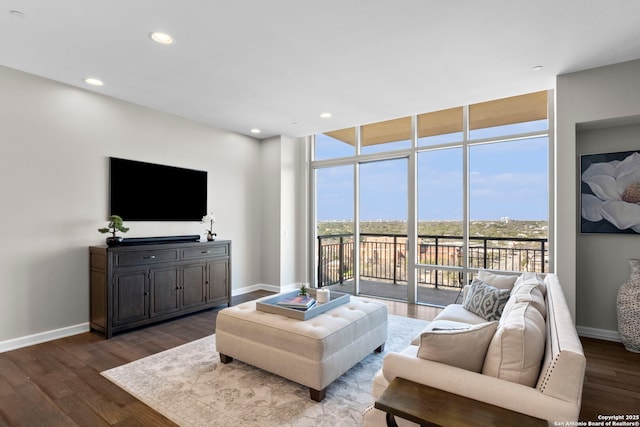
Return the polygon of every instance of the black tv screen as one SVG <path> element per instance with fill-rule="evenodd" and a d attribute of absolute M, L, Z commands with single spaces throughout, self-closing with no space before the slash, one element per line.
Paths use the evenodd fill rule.
<path fill-rule="evenodd" d="M 118 215 L 126 221 L 200 221 L 206 213 L 207 207 L 207 172 L 203 171 L 149 163 L 110 157 L 109 190 L 109 215 Z"/>

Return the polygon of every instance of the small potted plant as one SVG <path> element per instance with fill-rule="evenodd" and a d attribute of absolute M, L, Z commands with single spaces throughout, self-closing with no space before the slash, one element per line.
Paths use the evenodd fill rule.
<path fill-rule="evenodd" d="M 308 295 L 307 291 L 306 284 L 302 283 L 300 288 L 299 291 L 299 295 L 302 296 L 306 296 Z"/>
<path fill-rule="evenodd" d="M 217 234 L 213 232 L 213 225 L 216 221 L 215 217 L 212 212 L 202 217 L 201 223 L 205 224 L 205 223 L 209 222 L 209 229 L 205 230 L 207 231 L 207 240 L 210 241 L 214 241 L 217 235 Z"/>
<path fill-rule="evenodd" d="M 120 236 L 116 236 L 116 232 L 119 231 L 125 233 L 129 231 L 129 228 L 123 226 L 123 220 L 120 216 L 116 215 L 109 216 L 109 221 L 108 226 L 97 230 L 101 233 L 112 233 L 112 236 L 106 237 L 106 242 L 108 246 L 115 246 L 120 244 L 124 239 Z"/>

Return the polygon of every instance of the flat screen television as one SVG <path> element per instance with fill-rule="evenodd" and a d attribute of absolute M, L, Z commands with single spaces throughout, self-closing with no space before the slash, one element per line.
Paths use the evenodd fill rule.
<path fill-rule="evenodd" d="M 207 211 L 207 172 L 203 171 L 110 157 L 109 178 L 109 215 L 118 215 L 126 221 L 200 221 Z"/>

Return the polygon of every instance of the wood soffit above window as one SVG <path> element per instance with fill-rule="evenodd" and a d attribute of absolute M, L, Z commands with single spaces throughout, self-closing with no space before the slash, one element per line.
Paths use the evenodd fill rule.
<path fill-rule="evenodd" d="M 533 93 L 475 104 L 469 106 L 469 129 L 479 129 L 524 122 L 547 119 L 547 91 Z M 418 138 L 459 132 L 463 132 L 463 107 L 454 108 L 421 114 L 417 116 Z M 362 145 L 366 146 L 411 139 L 411 117 L 406 117 L 361 126 L 361 133 Z M 351 145 L 356 145 L 356 127 L 352 127 L 323 133 L 328 136 Z"/>
<path fill-rule="evenodd" d="M 361 131 L 362 146 L 368 146 L 398 141 L 411 140 L 411 130 L 412 126 L 410 117 L 403 118 L 385 121 L 362 126 Z"/>
<path fill-rule="evenodd" d="M 504 125 L 547 119 L 547 91 L 539 92 L 470 105 L 469 110 L 469 129 L 480 129 Z"/>
<path fill-rule="evenodd" d="M 329 132 L 325 132 L 324 134 L 335 139 L 354 146 L 356 145 L 356 132 L 355 127 L 350 127 L 352 128 L 347 128 Z"/>
<path fill-rule="evenodd" d="M 443 110 L 429 113 L 425 113 L 418 116 L 418 138 L 461 132 L 463 131 L 463 107 L 457 107 L 451 109 Z"/>

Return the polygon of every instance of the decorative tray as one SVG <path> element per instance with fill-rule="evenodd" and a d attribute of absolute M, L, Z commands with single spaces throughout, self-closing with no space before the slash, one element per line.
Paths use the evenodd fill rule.
<path fill-rule="evenodd" d="M 278 302 L 285 298 L 297 295 L 299 290 L 289 292 L 280 294 L 257 302 L 256 309 L 262 311 L 280 315 L 300 320 L 307 320 L 350 301 L 350 294 L 331 291 L 329 301 L 325 303 L 318 303 L 313 307 L 306 310 L 301 310 L 293 309 L 277 305 Z M 309 295 L 316 298 L 316 288 L 308 288 Z"/>

